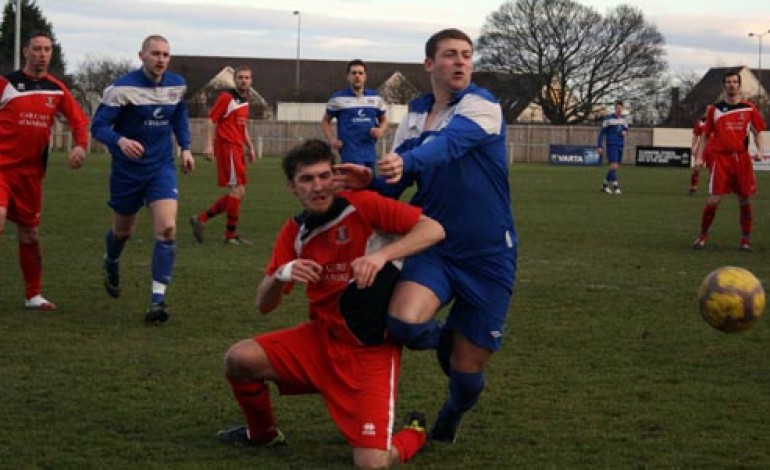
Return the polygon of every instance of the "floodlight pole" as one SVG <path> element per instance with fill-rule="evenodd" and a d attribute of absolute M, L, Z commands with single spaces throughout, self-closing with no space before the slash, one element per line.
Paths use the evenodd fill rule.
<path fill-rule="evenodd" d="M 764 102 L 763 94 L 762 73 L 762 38 L 769 33 L 770 33 L 770 29 L 762 33 L 755 33 L 751 32 L 747 35 L 750 37 L 758 37 L 758 69 L 759 93 L 759 105 L 760 113 L 764 112 L 763 111 L 763 100 Z"/>
<path fill-rule="evenodd" d="M 301 47 L 300 49 L 301 41 L 301 12 L 298 10 L 293 11 L 293 15 L 297 16 L 297 33 L 296 56 L 296 85 L 295 94 L 297 98 L 299 98 L 300 92 L 300 66 L 301 62 L 300 55 Z"/>
<path fill-rule="evenodd" d="M 17 0 L 16 3 L 15 21 L 14 42 L 15 45 L 14 50 L 14 70 L 19 70 L 21 67 L 20 53 L 21 49 L 21 29 L 22 7 L 22 0 Z"/>

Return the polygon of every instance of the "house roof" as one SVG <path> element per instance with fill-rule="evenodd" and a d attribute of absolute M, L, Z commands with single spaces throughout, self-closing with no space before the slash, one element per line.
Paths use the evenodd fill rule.
<path fill-rule="evenodd" d="M 253 81 L 252 87 L 263 96 L 268 103 L 274 104 L 278 102 L 326 102 L 334 91 L 347 87 L 345 75 L 346 61 L 312 60 L 299 60 L 300 74 L 299 94 L 296 93 L 296 79 L 297 61 L 292 59 L 279 59 L 174 55 L 169 66 L 171 70 L 184 76 L 188 84 L 188 94 L 195 94 L 207 85 L 209 81 L 226 67 L 248 66 L 252 69 Z M 430 90 L 430 81 L 422 63 L 367 62 L 367 87 L 377 89 L 397 71 L 404 76 L 418 91 L 423 92 Z"/>

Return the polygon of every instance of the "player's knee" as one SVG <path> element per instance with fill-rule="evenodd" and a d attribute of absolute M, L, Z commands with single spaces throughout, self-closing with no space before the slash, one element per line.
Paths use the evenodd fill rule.
<path fill-rule="evenodd" d="M 18 226 L 18 238 L 19 244 L 28 245 L 35 244 L 39 242 L 38 230 L 34 227 Z"/>
<path fill-rule="evenodd" d="M 156 231 L 156 238 L 163 241 L 169 241 L 175 239 L 176 228 L 174 224 L 165 224 Z"/>
<path fill-rule="evenodd" d="M 261 379 L 263 374 L 260 373 L 260 364 L 264 362 L 263 358 L 264 352 L 259 348 L 255 347 L 255 343 L 252 339 L 247 339 L 239 342 L 231 346 L 225 355 L 224 362 L 224 373 L 227 378 L 233 380 L 256 380 Z"/>
<path fill-rule="evenodd" d="M 353 458 L 354 467 L 361 469 L 375 469 L 388 468 L 390 465 L 390 454 L 387 450 L 369 449 L 354 449 Z"/>
<path fill-rule="evenodd" d="M 405 345 L 407 348 L 419 350 L 436 348 L 438 342 L 440 326 L 433 320 L 423 323 L 408 323 L 389 315 L 387 321 L 387 325 L 390 339 L 396 343 Z"/>

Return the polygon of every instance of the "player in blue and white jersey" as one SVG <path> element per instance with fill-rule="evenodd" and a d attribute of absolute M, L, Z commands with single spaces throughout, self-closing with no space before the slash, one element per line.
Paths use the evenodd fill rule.
<path fill-rule="evenodd" d="M 617 100 L 614 106 L 614 113 L 607 116 L 605 118 L 598 136 L 598 151 L 601 156 L 604 152 L 604 145 L 606 139 L 606 156 L 609 164 L 609 168 L 601 189 L 604 193 L 620 195 L 621 191 L 617 177 L 617 172 L 622 161 L 625 139 L 628 129 L 628 120 L 627 116 L 623 114 L 623 101 Z"/>
<path fill-rule="evenodd" d="M 415 182 L 417 190 L 411 202 L 445 226 L 446 240 L 423 252 L 406 259 L 400 279 L 390 303 L 388 325 L 389 337 L 413 349 L 437 349 L 440 364 L 449 377 L 449 394 L 430 433 L 430 439 L 453 443 L 462 415 L 476 404 L 485 384 L 484 371 L 493 353 L 500 348 L 515 277 L 518 245 L 512 214 L 506 152 L 506 129 L 500 104 L 488 91 L 471 83 L 473 47 L 470 38 L 459 29 L 447 29 L 434 34 L 426 44 L 425 67 L 431 78 L 433 92 L 411 101 L 408 113 L 398 127 L 395 139 L 395 150 L 378 161 L 379 177 L 371 182 L 370 187 L 395 197 Z M 351 187 L 360 187 L 371 179 L 370 172 L 353 165 L 339 165 L 341 182 Z M 453 302 L 443 327 L 434 317 L 438 308 Z"/>
<path fill-rule="evenodd" d="M 326 112 L 321 122 L 322 130 L 333 149 L 339 151 L 341 161 L 364 165 L 374 170 L 376 158 L 376 141 L 387 131 L 386 106 L 384 101 L 374 89 L 365 88 L 367 67 L 363 61 L 356 59 L 347 64 L 347 79 L 349 87 L 333 94 L 327 103 Z M 333 119 L 337 119 L 337 132 L 336 138 L 331 125 Z"/>
<path fill-rule="evenodd" d="M 175 240 L 178 190 L 174 161 L 173 135 L 181 149 L 183 171 L 187 173 L 194 169 L 194 161 L 190 149 L 190 136 L 188 112 L 184 98 L 186 83 L 182 77 L 167 71 L 170 58 L 169 42 L 163 36 L 153 35 L 144 39 L 139 56 L 143 67 L 119 78 L 108 87 L 93 118 L 91 130 L 94 138 L 107 145 L 112 156 L 109 205 L 113 210 L 113 224 L 105 235 L 106 251 L 104 258 L 104 284 L 109 295 L 116 298 L 120 296 L 119 273 L 119 260 L 127 241 L 135 230 L 137 214 L 144 204 L 150 209 L 154 229 L 155 241 L 152 257 L 152 281 L 150 306 L 145 317 L 146 323 L 161 323 L 167 321 L 169 316 L 166 310 L 165 291 L 171 279 L 176 249 Z"/>

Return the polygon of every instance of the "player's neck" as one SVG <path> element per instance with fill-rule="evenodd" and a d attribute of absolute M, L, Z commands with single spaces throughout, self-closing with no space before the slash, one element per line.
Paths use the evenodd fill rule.
<path fill-rule="evenodd" d="M 741 100 L 741 96 L 740 94 L 736 94 L 734 95 L 726 95 L 725 97 L 725 101 L 727 104 L 731 104 L 731 105 L 739 103 Z"/>
<path fill-rule="evenodd" d="M 47 70 L 45 71 L 39 71 L 29 67 L 26 67 L 22 69 L 23 73 L 28 76 L 36 79 L 40 79 L 44 77 L 48 74 Z"/>
<path fill-rule="evenodd" d="M 351 90 L 353 91 L 355 95 L 359 96 L 363 96 L 364 92 L 364 87 L 362 86 L 357 88 L 350 86 Z"/>

